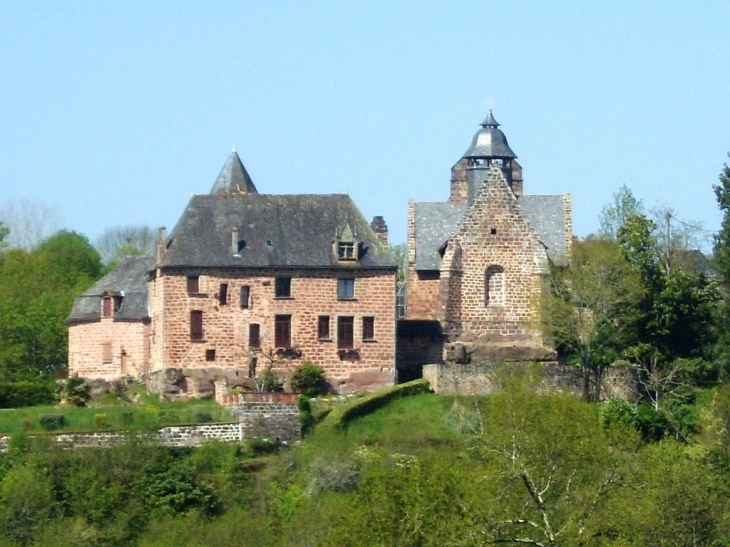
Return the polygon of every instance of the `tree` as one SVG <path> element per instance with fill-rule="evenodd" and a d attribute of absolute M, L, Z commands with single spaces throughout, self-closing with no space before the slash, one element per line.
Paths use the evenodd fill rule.
<path fill-rule="evenodd" d="M 633 337 L 634 303 L 643 297 L 643 291 L 639 278 L 622 255 L 619 247 L 614 243 L 603 240 L 593 240 L 574 244 L 571 254 L 570 264 L 567 269 L 554 268 L 551 277 L 551 292 L 543 296 L 542 307 L 546 341 L 579 365 L 583 371 L 585 396 L 589 397 L 589 384 L 592 375 L 594 386 L 593 398 L 600 401 L 602 373 L 619 355 L 621 346 Z"/>
<path fill-rule="evenodd" d="M 16 247 L 29 250 L 33 248 L 59 228 L 60 224 L 60 215 L 56 209 L 48 206 L 43 203 L 27 199 L 19 199 L 12 202 L 6 202 L 0 209 L 0 219 L 9 231 L 6 235 L 6 242 L 9 247 Z"/>
<path fill-rule="evenodd" d="M 3 250 L 7 245 L 6 239 L 9 233 L 9 229 L 6 227 L 2 221 L 0 221 L 0 250 Z"/>
<path fill-rule="evenodd" d="M 643 204 L 641 199 L 636 199 L 631 190 L 624 184 L 617 192 L 613 194 L 613 203 L 607 205 L 602 208 L 599 217 L 599 230 L 598 235 L 600 239 L 604 239 L 610 241 L 615 241 L 617 236 L 618 230 L 625 222 L 629 216 L 643 213 Z"/>
<path fill-rule="evenodd" d="M 713 254 L 714 266 L 718 274 L 720 283 L 725 290 L 725 295 L 730 287 L 730 166 L 725 164 L 719 178 L 720 183 L 713 186 L 717 202 L 723 216 L 720 229 L 714 237 Z M 730 302 L 726 296 L 722 302 L 718 311 L 718 325 L 719 341 L 716 349 L 719 362 L 725 376 L 730 376 Z"/>
<path fill-rule="evenodd" d="M 96 248 L 99 252 L 104 263 L 110 270 L 128 256 L 152 256 L 155 252 L 157 236 L 154 230 L 148 226 L 136 225 L 119 226 L 106 229 L 96 242 Z"/>

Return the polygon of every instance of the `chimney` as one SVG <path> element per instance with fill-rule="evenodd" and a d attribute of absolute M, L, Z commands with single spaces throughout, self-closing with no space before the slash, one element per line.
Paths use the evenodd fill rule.
<path fill-rule="evenodd" d="M 158 232 L 158 236 L 156 258 L 157 263 L 160 264 L 164 255 L 166 248 L 167 233 L 165 227 L 160 227 Z"/>
<path fill-rule="evenodd" d="M 388 228 L 383 216 L 375 216 L 372 221 L 370 226 L 377 235 L 380 240 L 384 245 L 388 246 Z"/>

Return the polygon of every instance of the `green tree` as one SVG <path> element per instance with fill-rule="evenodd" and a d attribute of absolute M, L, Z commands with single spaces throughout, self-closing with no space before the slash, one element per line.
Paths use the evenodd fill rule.
<path fill-rule="evenodd" d="M 601 396 L 601 383 L 603 371 L 620 355 L 622 345 L 633 338 L 635 302 L 643 298 L 643 290 L 639 278 L 622 255 L 619 247 L 614 243 L 603 240 L 593 240 L 575 244 L 572 249 L 570 263 L 567 269 L 555 268 L 551 279 L 551 291 L 543 297 L 542 306 L 546 340 L 583 369 L 585 397 L 589 396 L 590 383 L 592 379 L 594 388 L 592 396 L 599 401 Z"/>
<path fill-rule="evenodd" d="M 714 237 L 713 252 L 713 263 L 719 277 L 719 281 L 726 294 L 730 284 L 730 166 L 725 164 L 719 176 L 719 184 L 713 186 L 717 202 L 722 215 L 722 219 L 720 229 Z M 718 311 L 717 322 L 717 330 L 719 338 L 716 350 L 718 360 L 725 378 L 730 377 L 730 302 L 726 296 L 722 301 Z"/>
<path fill-rule="evenodd" d="M 599 227 L 598 238 L 610 241 L 616 241 L 618 230 L 630 215 L 643 214 L 643 205 L 642 200 L 635 197 L 630 189 L 624 184 L 617 192 L 613 194 L 613 202 L 603 207 L 599 216 Z"/>

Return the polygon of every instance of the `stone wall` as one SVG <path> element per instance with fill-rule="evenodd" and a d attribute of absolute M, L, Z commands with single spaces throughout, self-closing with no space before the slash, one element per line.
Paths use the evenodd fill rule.
<path fill-rule="evenodd" d="M 365 388 L 376 389 L 393 383 L 395 346 L 395 273 L 391 270 L 338 270 L 271 269 L 253 270 L 211 270 L 197 271 L 182 269 L 159 271 L 151 293 L 152 330 L 151 335 L 151 371 L 169 368 L 202 368 L 214 366 L 239 369 L 248 373 L 254 358 L 258 372 L 269 366 L 284 376 L 304 361 L 309 360 L 324 367 L 328 380 L 341 393 Z M 337 347 L 337 319 L 342 316 L 354 317 L 354 350 L 343 356 Z M 276 315 L 291 315 L 292 351 L 277 352 L 274 329 Z M 203 340 L 190 341 L 190 312 L 195 310 L 203 313 Z M 339 299 L 337 293 L 339 277 L 355 278 L 354 299 Z M 291 298 L 275 298 L 275 278 L 279 276 L 291 276 Z M 318 316 L 328 316 L 331 320 L 329 337 L 318 338 Z M 249 327 L 252 323 L 260 325 L 260 349 L 249 346 Z M 375 338 L 363 340 L 363 317 L 374 317 Z M 187 275 L 199 275 L 199 294 L 187 294 Z M 241 289 L 249 286 L 249 306 L 242 309 L 240 299 Z M 228 299 L 221 303 L 219 292 L 222 283 L 227 284 Z"/>
<path fill-rule="evenodd" d="M 102 318 L 92 322 L 73 324 L 69 326 L 69 377 L 79 376 L 84 378 L 112 380 L 126 375 L 137 377 L 142 373 L 149 358 L 148 334 L 149 326 L 147 322 L 139 321 L 116 321 L 112 318 Z M 104 344 L 108 344 L 108 360 L 104 358 Z"/>
<path fill-rule="evenodd" d="M 296 395 L 290 394 L 280 394 L 284 397 L 277 397 L 278 394 L 246 394 L 230 399 L 231 403 L 226 404 L 227 411 L 240 420 L 244 437 L 248 437 L 277 439 L 281 441 L 289 441 L 301 439 L 301 429 L 299 419 L 299 410 L 296 401 Z M 239 400 L 244 398 L 260 400 Z M 286 402 L 287 397 L 290 401 Z"/>
<path fill-rule="evenodd" d="M 490 363 L 476 364 L 428 364 L 423 367 L 423 377 L 429 381 L 432 389 L 440 395 L 487 395 L 500 391 L 494 382 L 493 372 L 497 366 Z M 556 363 L 545 363 L 540 365 L 544 375 L 538 390 L 544 393 L 565 393 L 581 397 L 584 395 L 584 386 L 583 375 L 578 367 L 563 365 Z M 633 369 L 616 366 L 605 371 L 602 381 L 602 395 L 604 399 L 617 398 L 635 401 L 638 395 L 638 385 Z M 502 366 L 512 366 L 529 365 L 529 363 L 512 363 Z M 594 385 L 588 384 L 589 395 L 595 392 Z"/>

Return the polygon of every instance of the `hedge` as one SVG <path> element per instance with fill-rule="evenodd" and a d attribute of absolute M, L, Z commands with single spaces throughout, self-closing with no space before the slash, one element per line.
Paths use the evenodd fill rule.
<path fill-rule="evenodd" d="M 394 400 L 403 397 L 429 392 L 431 387 L 427 379 L 419 379 L 407 383 L 396 385 L 381 391 L 369 394 L 353 401 L 334 408 L 321 424 L 327 427 L 332 427 L 338 429 L 345 429 L 349 423 L 355 419 L 369 414 L 385 406 Z"/>
<path fill-rule="evenodd" d="M 57 402 L 57 388 L 54 382 L 42 382 L 21 381 L 17 382 L 0 382 L 0 408 L 15 408 L 32 406 L 53 404 Z"/>

